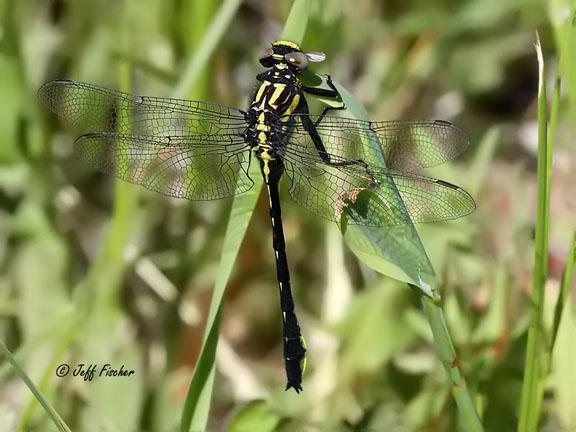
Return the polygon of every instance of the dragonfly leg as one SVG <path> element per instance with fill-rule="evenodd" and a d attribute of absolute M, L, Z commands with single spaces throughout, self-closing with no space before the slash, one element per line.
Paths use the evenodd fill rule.
<path fill-rule="evenodd" d="M 365 161 L 361 159 L 353 160 L 347 160 L 336 162 L 331 160 L 331 158 L 325 147 L 321 137 L 316 128 L 317 123 L 312 122 L 309 116 L 308 108 L 306 104 L 302 104 L 299 108 L 300 117 L 303 126 L 310 136 L 323 162 L 330 166 L 336 167 L 355 166 L 362 166 L 368 173 L 368 166 Z"/>
<path fill-rule="evenodd" d="M 335 98 L 336 99 L 340 98 L 340 94 L 337 89 L 333 83 L 330 75 L 325 75 L 327 85 L 331 88 L 329 89 L 324 89 L 320 88 L 303 86 L 302 89 L 303 91 L 312 95 L 323 97 Z M 346 105 L 342 102 L 340 106 L 333 106 L 329 105 L 325 106 L 323 110 L 318 118 L 314 124 L 316 127 L 320 124 L 324 117 L 329 111 L 334 110 L 342 110 L 346 109 Z"/>

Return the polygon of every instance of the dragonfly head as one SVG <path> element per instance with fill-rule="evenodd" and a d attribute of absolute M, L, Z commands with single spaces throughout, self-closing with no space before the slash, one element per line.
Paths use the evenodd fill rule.
<path fill-rule="evenodd" d="M 296 72 L 301 71 L 307 68 L 309 61 L 316 62 L 322 62 L 325 58 L 324 53 L 318 52 L 303 52 L 298 44 L 288 41 L 281 40 L 273 43 L 271 46 L 264 49 L 259 58 L 260 63 L 265 67 L 270 68 L 279 65 L 285 65 Z"/>

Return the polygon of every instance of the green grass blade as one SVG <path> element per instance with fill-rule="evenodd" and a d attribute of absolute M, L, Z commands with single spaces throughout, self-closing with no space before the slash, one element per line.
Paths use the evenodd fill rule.
<path fill-rule="evenodd" d="M 438 354 L 452 384 L 452 392 L 457 405 L 462 427 L 468 432 L 482 432 L 483 428 L 469 392 L 467 388 L 465 380 L 459 368 L 459 361 L 455 351 L 445 319 L 442 308 L 436 303 L 426 296 L 422 296 L 422 302 L 433 334 L 434 342 Z"/>
<path fill-rule="evenodd" d="M 532 316 L 532 321 L 529 329 L 520 409 L 519 432 L 529 432 L 537 430 L 543 392 L 544 372 L 546 368 L 544 364 L 546 351 L 543 329 L 544 297 L 544 289 L 548 272 L 547 262 L 548 258 L 548 245 L 551 167 L 551 149 L 548 142 L 547 122 L 548 118 L 544 63 L 540 44 L 538 39 L 536 46 L 539 68 L 538 107 L 538 148 L 537 171 L 537 202 L 534 267 L 533 271 Z"/>
<path fill-rule="evenodd" d="M 572 284 L 574 269 L 574 263 L 576 259 L 576 230 L 573 234 L 571 245 L 567 256 L 562 278 L 558 298 L 555 307 L 553 322 L 550 350 L 550 358 L 552 356 L 563 312 Z"/>
<path fill-rule="evenodd" d="M 70 429 L 47 400 L 20 366 L 5 345 L 0 340 L 0 352 L 6 357 L 13 368 L 20 378 L 26 385 L 34 396 L 35 400 L 39 402 L 56 427 L 59 432 L 70 432 Z"/>
<path fill-rule="evenodd" d="M 295 0 L 292 6 L 286 21 L 283 31 L 281 35 L 281 39 L 293 41 L 300 44 L 304 37 L 310 13 L 310 9 L 313 1 L 299 0 Z"/>
<path fill-rule="evenodd" d="M 189 61 L 180 79 L 176 85 L 173 92 L 173 97 L 180 98 L 185 97 L 194 85 L 204 69 L 222 37 L 229 26 L 243 0 L 225 0 L 217 12 L 203 39 L 199 44 L 196 53 Z"/>
<path fill-rule="evenodd" d="M 552 360 L 552 355 L 557 335 L 562 313 L 571 285 L 573 273 L 574 260 L 576 259 L 576 231 L 573 235 L 572 241 L 567 258 L 562 278 L 560 290 L 555 308 L 552 331 L 551 341 L 549 349 L 550 361 Z M 561 94 L 561 78 L 557 74 L 552 100 L 550 112 L 550 128 L 548 137 L 551 148 L 548 155 L 548 166 L 552 167 L 553 159 L 553 149 L 555 144 Z M 550 194 L 551 182 L 548 185 L 548 194 Z M 561 72 L 558 70 L 558 74 Z"/>
<path fill-rule="evenodd" d="M 183 410 L 180 426 L 182 432 L 194 430 L 205 430 L 207 424 L 215 370 L 216 353 L 223 296 L 228 281 L 235 261 L 262 187 L 262 183 L 258 165 L 254 160 L 250 170 L 250 176 L 256 183 L 249 192 L 235 197 L 232 207 L 229 221 L 226 232 L 213 295 L 208 316 L 204 342 L 187 395 Z M 308 0 L 295 0 L 289 15 L 289 20 L 281 36 L 300 44 L 304 33 L 310 9 Z"/>
<path fill-rule="evenodd" d="M 249 192 L 240 195 L 235 198 L 233 203 L 222 249 L 223 250 L 218 269 L 206 327 L 204 342 L 187 395 L 183 410 L 181 422 L 181 431 L 198 430 L 205 430 L 209 411 L 215 368 L 216 349 L 218 340 L 221 311 L 225 289 L 230 276 L 243 239 L 261 190 L 262 183 L 259 179 L 260 174 L 256 163 L 252 163 L 250 176 L 257 182 Z"/>

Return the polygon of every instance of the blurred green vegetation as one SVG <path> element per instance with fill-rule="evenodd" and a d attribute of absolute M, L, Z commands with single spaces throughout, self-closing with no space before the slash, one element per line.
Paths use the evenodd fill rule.
<path fill-rule="evenodd" d="M 169 199 L 102 176 L 77 161 L 71 153 L 73 139 L 36 100 L 36 89 L 50 78 L 68 78 L 149 95 L 191 97 L 244 108 L 254 88 L 258 51 L 280 35 L 292 2 L 152 0 L 2 0 L 0 14 L 0 335 L 19 363 L 72 430 L 151 431 L 176 430 L 202 342 L 214 281 L 222 276 L 221 254 L 228 224 L 231 201 L 192 203 Z M 475 214 L 462 220 L 417 227 L 440 280 L 442 301 L 461 367 L 488 432 L 517 430 L 531 302 L 535 223 L 538 66 L 533 45 L 539 31 L 547 67 L 546 79 L 552 89 L 557 68 L 563 77 L 554 152 L 547 279 L 544 286 L 544 323 L 551 329 L 560 291 L 564 313 L 545 341 L 556 341 L 544 390 L 539 431 L 576 431 L 576 376 L 574 372 L 576 317 L 569 275 L 562 276 L 568 254 L 574 255 L 576 156 L 571 138 L 576 127 L 576 5 L 569 0 L 446 0 L 438 1 L 318 0 L 312 9 L 302 46 L 327 53 L 327 61 L 314 68 L 317 73 L 329 73 L 364 103 L 372 119 L 439 118 L 457 123 L 472 136 L 471 150 L 455 163 L 433 169 L 431 174 L 469 189 L 479 205 Z M 432 336 L 417 292 L 400 282 L 378 275 L 345 248 L 337 228 L 309 215 L 285 194 L 283 214 L 295 299 L 309 351 L 302 395 L 284 391 L 279 308 L 267 201 L 260 195 L 225 291 L 209 424 L 210 430 L 253 431 L 284 430 L 459 431 L 458 414 L 445 373 L 432 345 Z M 8 430 L 52 430 L 49 417 L 6 362 L 0 365 L 0 423 Z M 55 369 L 61 364 L 106 364 L 136 370 L 132 378 L 56 378 Z M 215 22 L 223 33 L 212 32 Z"/>

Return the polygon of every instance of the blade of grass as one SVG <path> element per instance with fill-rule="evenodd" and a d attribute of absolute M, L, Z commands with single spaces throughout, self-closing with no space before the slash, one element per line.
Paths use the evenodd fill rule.
<path fill-rule="evenodd" d="M 567 257 L 561 281 L 560 289 L 557 301 L 555 307 L 552 331 L 551 342 L 549 350 L 551 360 L 555 344 L 562 315 L 572 284 L 574 269 L 574 263 L 576 259 L 576 230 L 573 234 L 572 241 Z"/>
<path fill-rule="evenodd" d="M 206 430 L 214 380 L 216 355 L 223 296 L 231 272 L 262 187 L 261 177 L 256 163 L 252 163 L 250 174 L 256 184 L 249 192 L 238 196 L 234 199 L 226 232 L 213 295 L 208 316 L 203 345 L 186 398 L 181 418 L 180 429 L 183 432 L 194 430 Z M 282 38 L 300 43 L 305 31 L 311 3 L 307 0 L 294 0 L 286 25 L 282 34 Z"/>
<path fill-rule="evenodd" d="M 202 350 L 197 362 L 183 409 L 180 431 L 199 430 L 205 430 L 208 417 L 215 370 L 215 362 L 222 306 L 226 286 L 230 276 L 243 239 L 261 190 L 262 182 L 258 181 L 250 191 L 235 198 L 233 203 L 222 249 L 222 254 L 218 269 L 208 317 Z M 257 164 L 252 164 L 250 175 L 255 181 L 260 174 L 257 170 Z"/>
<path fill-rule="evenodd" d="M 291 41 L 300 44 L 304 38 L 310 13 L 311 6 L 315 1 L 294 0 L 283 30 L 281 37 L 282 39 Z"/>
<path fill-rule="evenodd" d="M 483 428 L 465 381 L 459 367 L 459 361 L 454 348 L 446 322 L 442 308 L 428 296 L 421 295 L 421 299 L 433 334 L 434 342 L 437 352 L 452 384 L 452 392 L 457 405 L 460 416 L 462 426 L 466 431 L 481 432 Z"/>
<path fill-rule="evenodd" d="M 550 365 L 552 364 L 552 356 L 563 309 L 571 286 L 574 261 L 576 258 L 576 231 L 573 236 L 562 277 L 560 290 L 555 308 L 553 322 L 551 342 L 549 347 Z M 553 149 L 555 144 L 556 132 L 559 114 L 559 110 L 561 94 L 561 84 L 560 69 L 558 69 L 552 99 L 550 117 L 550 129 L 548 138 L 551 149 L 549 152 L 549 159 L 553 159 Z M 548 160 L 548 166 L 552 166 L 553 160 Z M 548 192 L 550 195 L 550 190 L 551 184 L 548 184 Z"/>
<path fill-rule="evenodd" d="M 195 55 L 191 57 L 184 70 L 180 79 L 174 89 L 173 93 L 173 97 L 182 98 L 186 96 L 197 81 L 201 73 L 206 66 L 218 44 L 235 15 L 243 0 L 226 0 L 219 9 L 214 17 L 210 26 L 206 32 L 196 51 Z"/>
<path fill-rule="evenodd" d="M 27 375 L 5 345 L 0 340 L 0 352 L 6 357 L 13 368 L 20 378 L 26 385 L 34 396 L 35 400 L 40 403 L 56 427 L 59 432 L 70 432 L 70 429 L 44 396 Z"/>
<path fill-rule="evenodd" d="M 532 321 L 529 329 L 520 410 L 520 416 L 518 428 L 518 432 L 531 432 L 537 430 L 543 393 L 546 349 L 543 330 L 544 292 L 547 276 L 549 217 L 551 169 L 551 147 L 548 141 L 547 122 L 548 118 L 544 62 L 539 39 L 537 38 L 536 47 L 539 69 L 538 106 L 538 146 L 537 169 L 537 204 L 534 266 L 532 284 Z"/>

